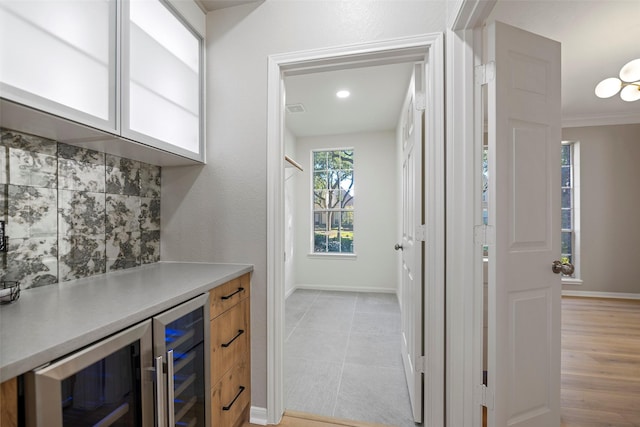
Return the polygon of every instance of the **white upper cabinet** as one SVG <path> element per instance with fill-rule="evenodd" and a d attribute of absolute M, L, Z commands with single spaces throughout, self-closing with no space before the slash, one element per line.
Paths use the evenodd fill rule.
<path fill-rule="evenodd" d="M 204 162 L 203 90 L 204 78 L 203 30 L 204 15 L 195 3 L 179 1 L 179 12 L 166 0 L 40 0 L 36 1 L 0 0 L 0 103 L 3 117 L 1 126 L 32 133 L 36 119 L 44 128 L 42 116 L 35 117 L 36 112 L 47 112 L 67 123 L 44 137 L 75 135 L 70 141 L 58 140 L 150 162 L 160 151 L 177 155 L 191 163 Z M 77 137 L 78 132 L 70 128 L 75 122 L 107 133 L 112 139 L 91 135 L 84 138 Z M 181 164 L 170 160 L 159 161 L 165 164 Z M 189 23 L 180 14 L 187 12 Z M 30 107 L 32 112 L 20 106 Z"/>
<path fill-rule="evenodd" d="M 116 1 L 98 0 L 85 2 L 62 0 L 40 1 L 0 1 L 0 94 L 4 98 L 45 111 L 104 130 L 114 132 L 116 128 Z"/>
<path fill-rule="evenodd" d="M 160 0 L 133 0 L 123 3 L 123 50 L 122 87 L 123 91 L 122 118 L 122 134 L 126 137 L 156 146 L 196 160 L 203 160 L 202 91 L 202 38 L 166 3 Z"/>

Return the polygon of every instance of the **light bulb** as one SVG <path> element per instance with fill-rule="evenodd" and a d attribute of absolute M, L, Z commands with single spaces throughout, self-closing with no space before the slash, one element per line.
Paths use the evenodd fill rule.
<path fill-rule="evenodd" d="M 339 98 L 346 98 L 350 96 L 350 92 L 347 90 L 341 90 L 337 92 L 336 95 Z"/>
<path fill-rule="evenodd" d="M 600 98 L 608 98 L 613 96 L 618 93 L 623 83 L 617 78 L 613 77 L 609 78 L 603 80 L 596 86 L 595 91 L 596 96 Z"/>
<path fill-rule="evenodd" d="M 620 94 L 621 98 L 625 101 L 630 102 L 636 101 L 640 99 L 640 82 L 636 82 L 636 83 L 625 86 L 622 90 Z"/>
<path fill-rule="evenodd" d="M 636 59 L 629 62 L 622 67 L 620 73 L 620 79 L 626 82 L 634 82 L 640 80 L 640 59 Z"/>

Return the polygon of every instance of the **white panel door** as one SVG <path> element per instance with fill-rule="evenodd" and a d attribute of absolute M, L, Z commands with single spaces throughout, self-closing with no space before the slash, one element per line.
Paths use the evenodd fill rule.
<path fill-rule="evenodd" d="M 494 394 L 494 405 L 489 405 L 488 425 L 496 427 L 556 427 L 560 425 L 560 318 L 561 284 L 560 276 L 552 272 L 552 261 L 560 259 L 560 154 L 561 140 L 560 117 L 560 44 L 556 42 L 501 23 L 493 23 L 488 28 L 488 62 L 495 65 L 495 78 L 488 85 L 489 189 L 489 224 L 495 226 L 495 245 L 489 248 L 489 310 L 488 381 L 489 395 Z"/>
<path fill-rule="evenodd" d="M 422 90 L 423 82 L 422 66 L 416 65 L 409 87 L 403 113 L 402 188 L 402 256 L 401 310 L 402 354 L 414 421 L 422 422 L 423 387 L 421 359 L 423 354 L 423 330 L 422 326 L 423 300 L 423 279 L 422 275 L 423 243 L 417 236 L 420 225 L 424 223 L 422 192 L 423 156 L 424 141 L 423 134 L 423 120 L 424 112 L 416 107 L 416 93 Z"/>

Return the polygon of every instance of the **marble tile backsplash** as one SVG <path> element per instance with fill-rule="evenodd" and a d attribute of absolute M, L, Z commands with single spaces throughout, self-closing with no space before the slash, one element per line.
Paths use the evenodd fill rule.
<path fill-rule="evenodd" d="M 0 280 L 19 280 L 23 289 L 51 284 L 156 262 L 160 260 L 160 194 L 161 168 L 151 165 L 5 129 L 0 129 L 0 218 L 5 220 L 8 239 L 8 252 L 0 255 Z"/>

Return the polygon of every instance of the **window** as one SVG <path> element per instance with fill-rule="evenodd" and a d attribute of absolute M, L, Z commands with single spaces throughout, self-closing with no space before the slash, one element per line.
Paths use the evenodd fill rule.
<path fill-rule="evenodd" d="M 575 267 L 575 271 L 573 275 L 566 278 L 578 279 L 579 249 L 579 187 L 578 183 L 579 177 L 579 143 L 563 141 L 561 151 L 561 261 L 572 263 Z"/>
<path fill-rule="evenodd" d="M 313 253 L 354 254 L 354 175 L 353 171 L 354 159 L 354 149 L 336 149 L 312 151 L 313 175 L 312 179 L 313 215 Z"/>

